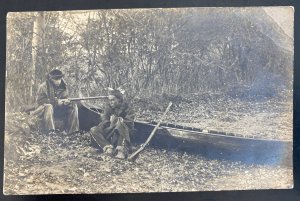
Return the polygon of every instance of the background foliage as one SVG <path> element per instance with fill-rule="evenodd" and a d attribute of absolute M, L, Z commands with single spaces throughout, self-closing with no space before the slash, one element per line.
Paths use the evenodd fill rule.
<path fill-rule="evenodd" d="M 28 104 L 33 101 L 38 84 L 45 80 L 45 74 L 54 68 L 58 68 L 65 72 L 65 78 L 70 87 L 71 96 L 75 97 L 81 94 L 89 96 L 105 94 L 105 87 L 123 87 L 127 92 L 129 97 L 148 97 L 159 94 L 187 95 L 194 93 L 211 92 L 238 97 L 249 96 L 258 98 L 262 96 L 272 97 L 280 95 L 284 91 L 291 90 L 293 77 L 293 39 L 289 38 L 265 11 L 259 8 L 251 9 L 231 9 L 183 8 L 176 9 L 103 10 L 93 11 L 48 12 L 28 13 L 9 13 L 7 23 L 7 53 L 6 106 L 8 110 L 16 110 L 23 104 Z M 39 19 L 42 27 L 38 33 L 34 33 L 34 24 Z M 40 37 L 39 45 L 34 48 L 32 44 L 33 37 Z M 33 51 L 37 51 L 37 57 L 33 58 Z"/>

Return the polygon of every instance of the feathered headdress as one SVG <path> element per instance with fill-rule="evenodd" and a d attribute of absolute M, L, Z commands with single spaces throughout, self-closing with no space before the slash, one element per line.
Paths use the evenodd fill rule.
<path fill-rule="evenodd" d="M 108 94 L 111 95 L 112 95 L 118 98 L 119 99 L 123 100 L 123 97 L 125 93 L 125 90 L 121 89 L 120 87 L 116 89 L 115 89 L 108 87 Z"/>

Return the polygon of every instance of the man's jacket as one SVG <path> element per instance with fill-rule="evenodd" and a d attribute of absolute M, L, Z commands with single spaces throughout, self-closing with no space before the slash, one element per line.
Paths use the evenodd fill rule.
<path fill-rule="evenodd" d="M 118 119 L 114 128 L 119 131 L 119 133 L 124 136 L 126 140 L 130 142 L 130 135 L 132 131 L 133 128 L 134 114 L 133 110 L 130 107 L 128 103 L 124 102 L 123 102 L 120 107 L 116 108 L 113 108 L 108 104 L 104 110 L 104 113 L 102 117 L 102 121 L 99 125 L 102 131 L 103 129 L 104 133 L 106 129 L 105 128 L 109 127 L 111 123 L 110 121 L 110 117 L 113 115 L 115 115 L 117 117 L 122 117 L 123 121 L 121 123 Z"/>
<path fill-rule="evenodd" d="M 49 104 L 53 104 L 51 105 L 56 106 L 57 104 L 57 99 L 63 99 L 68 98 L 68 93 L 66 85 L 63 79 L 60 85 L 61 86 L 55 87 L 48 78 L 47 80 L 46 80 L 46 81 L 39 86 L 37 94 L 37 99 L 36 101 L 38 105 Z"/>

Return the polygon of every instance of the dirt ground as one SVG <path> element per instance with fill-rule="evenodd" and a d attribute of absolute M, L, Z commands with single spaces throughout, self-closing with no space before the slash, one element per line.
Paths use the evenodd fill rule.
<path fill-rule="evenodd" d="M 153 192 L 194 191 L 208 191 L 254 189 L 280 189 L 293 187 L 293 171 L 292 167 L 251 164 L 246 164 L 237 161 L 215 160 L 208 159 L 204 156 L 171 150 L 147 148 L 134 163 L 126 160 L 120 160 L 106 156 L 97 149 L 90 146 L 90 137 L 88 133 L 80 133 L 69 136 L 62 134 L 47 136 L 31 129 L 25 114 L 17 114 L 7 114 L 6 119 L 5 147 L 4 194 L 54 194 L 97 193 Z M 270 100 L 255 102 L 224 100 L 213 99 L 207 104 L 205 99 L 201 102 L 185 102 L 181 100 L 170 112 L 166 121 L 184 124 L 202 128 L 252 135 L 258 135 L 262 138 L 292 140 L 292 105 L 291 101 Z M 157 118 L 161 112 L 148 109 L 142 110 L 141 107 L 136 109 L 139 118 L 144 120 Z"/>

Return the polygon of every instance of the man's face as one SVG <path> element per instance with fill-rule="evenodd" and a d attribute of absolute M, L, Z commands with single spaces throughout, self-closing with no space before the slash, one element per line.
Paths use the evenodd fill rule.
<path fill-rule="evenodd" d="M 59 79 L 51 79 L 52 83 L 57 87 L 61 84 L 62 78 L 57 78 Z"/>
<path fill-rule="evenodd" d="M 110 106 L 113 108 L 116 108 L 120 106 L 121 104 L 121 100 L 116 97 L 117 96 L 109 95 L 108 97 Z"/>

